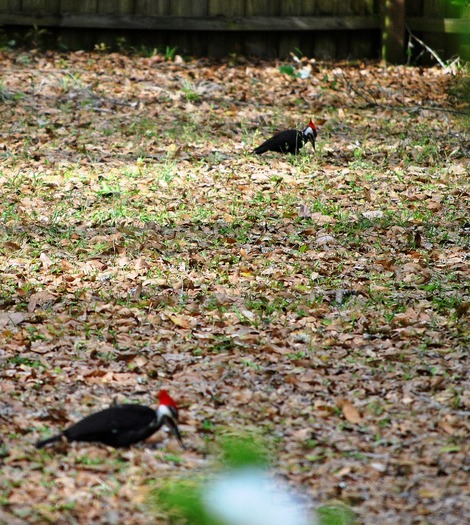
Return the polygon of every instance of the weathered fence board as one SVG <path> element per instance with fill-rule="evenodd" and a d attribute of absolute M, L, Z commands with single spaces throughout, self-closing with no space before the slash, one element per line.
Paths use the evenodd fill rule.
<path fill-rule="evenodd" d="M 455 34 L 469 34 L 470 30 L 470 19 L 432 18 L 409 17 L 407 20 L 407 24 L 410 29 L 417 31 L 431 33 L 429 32 Z"/>
<path fill-rule="evenodd" d="M 456 34 L 466 35 L 470 27 L 470 11 L 452 5 L 446 0 L 384 0 L 380 2 L 376 0 L 79 0 L 0 0 L 0 26 L 38 26 L 57 30 L 65 43 L 75 47 L 102 42 L 112 46 L 122 35 L 131 42 L 147 39 L 152 47 L 178 46 L 180 52 L 221 56 L 231 52 L 260 55 L 283 56 L 297 49 L 305 54 L 323 58 L 380 57 L 383 49 L 387 51 L 387 58 L 393 61 L 403 60 L 406 34 L 405 22 L 410 29 L 424 35 L 427 43 L 445 54 L 451 54 Z"/>
<path fill-rule="evenodd" d="M 381 23 L 379 16 L 370 16 L 364 17 L 356 16 L 332 17 L 328 16 L 320 17 L 269 17 L 259 16 L 234 18 L 222 17 L 152 16 L 108 13 L 104 17 L 102 12 L 84 14 L 71 12 L 58 15 L 46 15 L 38 14 L 19 15 L 1 14 L 1 22 L 5 25 L 32 25 L 35 21 L 45 27 L 76 27 L 110 29 L 166 30 L 175 31 L 221 31 L 225 32 L 236 31 L 316 31 L 378 29 Z"/>

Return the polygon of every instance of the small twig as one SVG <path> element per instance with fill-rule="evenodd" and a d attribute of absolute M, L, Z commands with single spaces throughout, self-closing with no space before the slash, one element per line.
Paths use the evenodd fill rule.
<path fill-rule="evenodd" d="M 396 107 L 389 107 L 390 109 L 407 110 L 420 110 L 441 111 L 456 114 L 464 115 L 468 115 L 468 112 L 455 110 L 448 108 L 441 107 L 421 106 L 414 106 L 410 108 L 409 108 L 405 106 L 400 106 Z"/>
<path fill-rule="evenodd" d="M 93 109 L 91 110 L 102 113 L 115 114 L 116 112 L 116 111 L 104 108 L 101 108 L 99 107 L 94 106 L 90 108 Z"/>
<path fill-rule="evenodd" d="M 467 115 L 468 113 L 464 111 L 455 110 L 450 108 L 426 106 L 414 105 L 416 106 L 397 105 L 383 104 L 377 101 L 368 90 L 367 94 L 353 86 L 353 84 L 348 80 L 344 74 L 337 76 L 343 79 L 347 88 L 354 92 L 368 104 L 383 109 L 407 111 L 421 110 L 440 111 L 456 114 Z"/>
<path fill-rule="evenodd" d="M 457 410 L 450 407 L 444 405 L 434 400 L 433 398 L 412 390 L 408 391 L 413 394 L 417 397 L 427 402 L 436 408 L 442 410 L 447 411 L 460 416 L 466 417 L 470 415 L 470 411 L 461 410 Z"/>
<path fill-rule="evenodd" d="M 375 97 L 370 93 L 370 89 L 368 92 L 368 96 L 365 95 L 364 92 L 360 91 L 360 90 L 355 88 L 352 83 L 348 80 L 344 74 L 343 72 L 342 74 L 337 76 L 342 78 L 346 85 L 346 87 L 355 93 L 370 105 L 384 108 L 387 107 L 383 105 L 378 102 L 377 101 Z"/>
<path fill-rule="evenodd" d="M 370 98 L 364 94 L 364 93 L 357 89 L 350 83 L 347 80 L 347 87 L 349 88 L 360 97 L 366 101 L 369 105 L 371 105 L 384 108 L 386 106 L 384 106 L 378 102 L 375 98 Z M 368 94 L 370 96 L 371 96 L 369 92 Z"/>
<path fill-rule="evenodd" d="M 234 375 L 233 371 L 227 371 L 229 372 L 225 372 L 214 384 L 214 390 L 221 382 L 225 381 L 225 379 L 233 375 Z"/>

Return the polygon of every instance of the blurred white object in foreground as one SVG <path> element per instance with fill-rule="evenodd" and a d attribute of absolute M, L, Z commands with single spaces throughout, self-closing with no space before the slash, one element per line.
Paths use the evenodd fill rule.
<path fill-rule="evenodd" d="M 292 490 L 281 483 L 270 478 L 265 471 L 254 469 L 243 469 L 234 471 L 216 480 L 208 485 L 204 494 L 205 507 L 213 517 L 221 521 L 225 525 L 315 525 L 316 522 L 300 499 Z"/>

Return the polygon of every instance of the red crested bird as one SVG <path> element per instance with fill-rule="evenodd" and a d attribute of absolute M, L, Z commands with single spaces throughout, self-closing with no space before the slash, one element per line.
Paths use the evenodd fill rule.
<path fill-rule="evenodd" d="M 87 442 L 99 442 L 114 447 L 127 447 L 133 444 L 146 439 L 165 425 L 170 429 L 181 445 L 184 448 L 178 426 L 178 410 L 175 402 L 165 390 L 160 390 L 159 395 L 159 406 L 154 410 L 146 406 L 134 404 L 118 404 L 89 415 L 68 428 L 61 433 L 35 443 L 37 448 L 41 448 L 51 443 L 58 442 L 64 437 L 70 442 L 74 441 Z"/>
<path fill-rule="evenodd" d="M 298 154 L 303 145 L 308 142 L 312 142 L 313 149 L 315 149 L 315 142 L 317 135 L 317 130 L 311 119 L 307 127 L 301 131 L 295 130 L 286 130 L 278 133 L 253 150 L 253 153 L 261 154 L 267 151 L 272 151 L 282 153 Z"/>

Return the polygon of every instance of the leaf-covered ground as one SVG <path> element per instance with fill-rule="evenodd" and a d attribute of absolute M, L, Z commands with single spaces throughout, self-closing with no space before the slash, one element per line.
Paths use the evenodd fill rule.
<path fill-rule="evenodd" d="M 456 77 L 440 69 L 421 69 L 370 64 L 299 64 L 311 69 L 309 79 L 284 76 L 276 63 L 165 62 L 161 59 L 80 53 L 48 54 L 1 52 L 0 101 L 0 440 L 0 523 L 107 523 L 148 524 L 147 492 L 167 476 L 199 475 L 211 461 L 211 444 L 217 434 L 244 428 L 260 433 L 272 447 L 276 470 L 320 505 L 335 500 L 353 507 L 361 524 L 460 524 L 470 521 L 469 452 L 468 312 L 470 303 L 468 253 L 469 216 L 468 139 L 460 113 L 466 111 L 456 95 Z M 145 444 L 123 451 L 83 444 L 37 451 L 33 442 L 116 400 L 155 405 L 159 386 L 167 388 L 180 404 L 186 452 L 162 432 Z M 308 145 L 298 157 L 250 154 L 250 150 L 277 129 L 305 126 L 310 117 L 321 124 L 315 154 Z"/>

